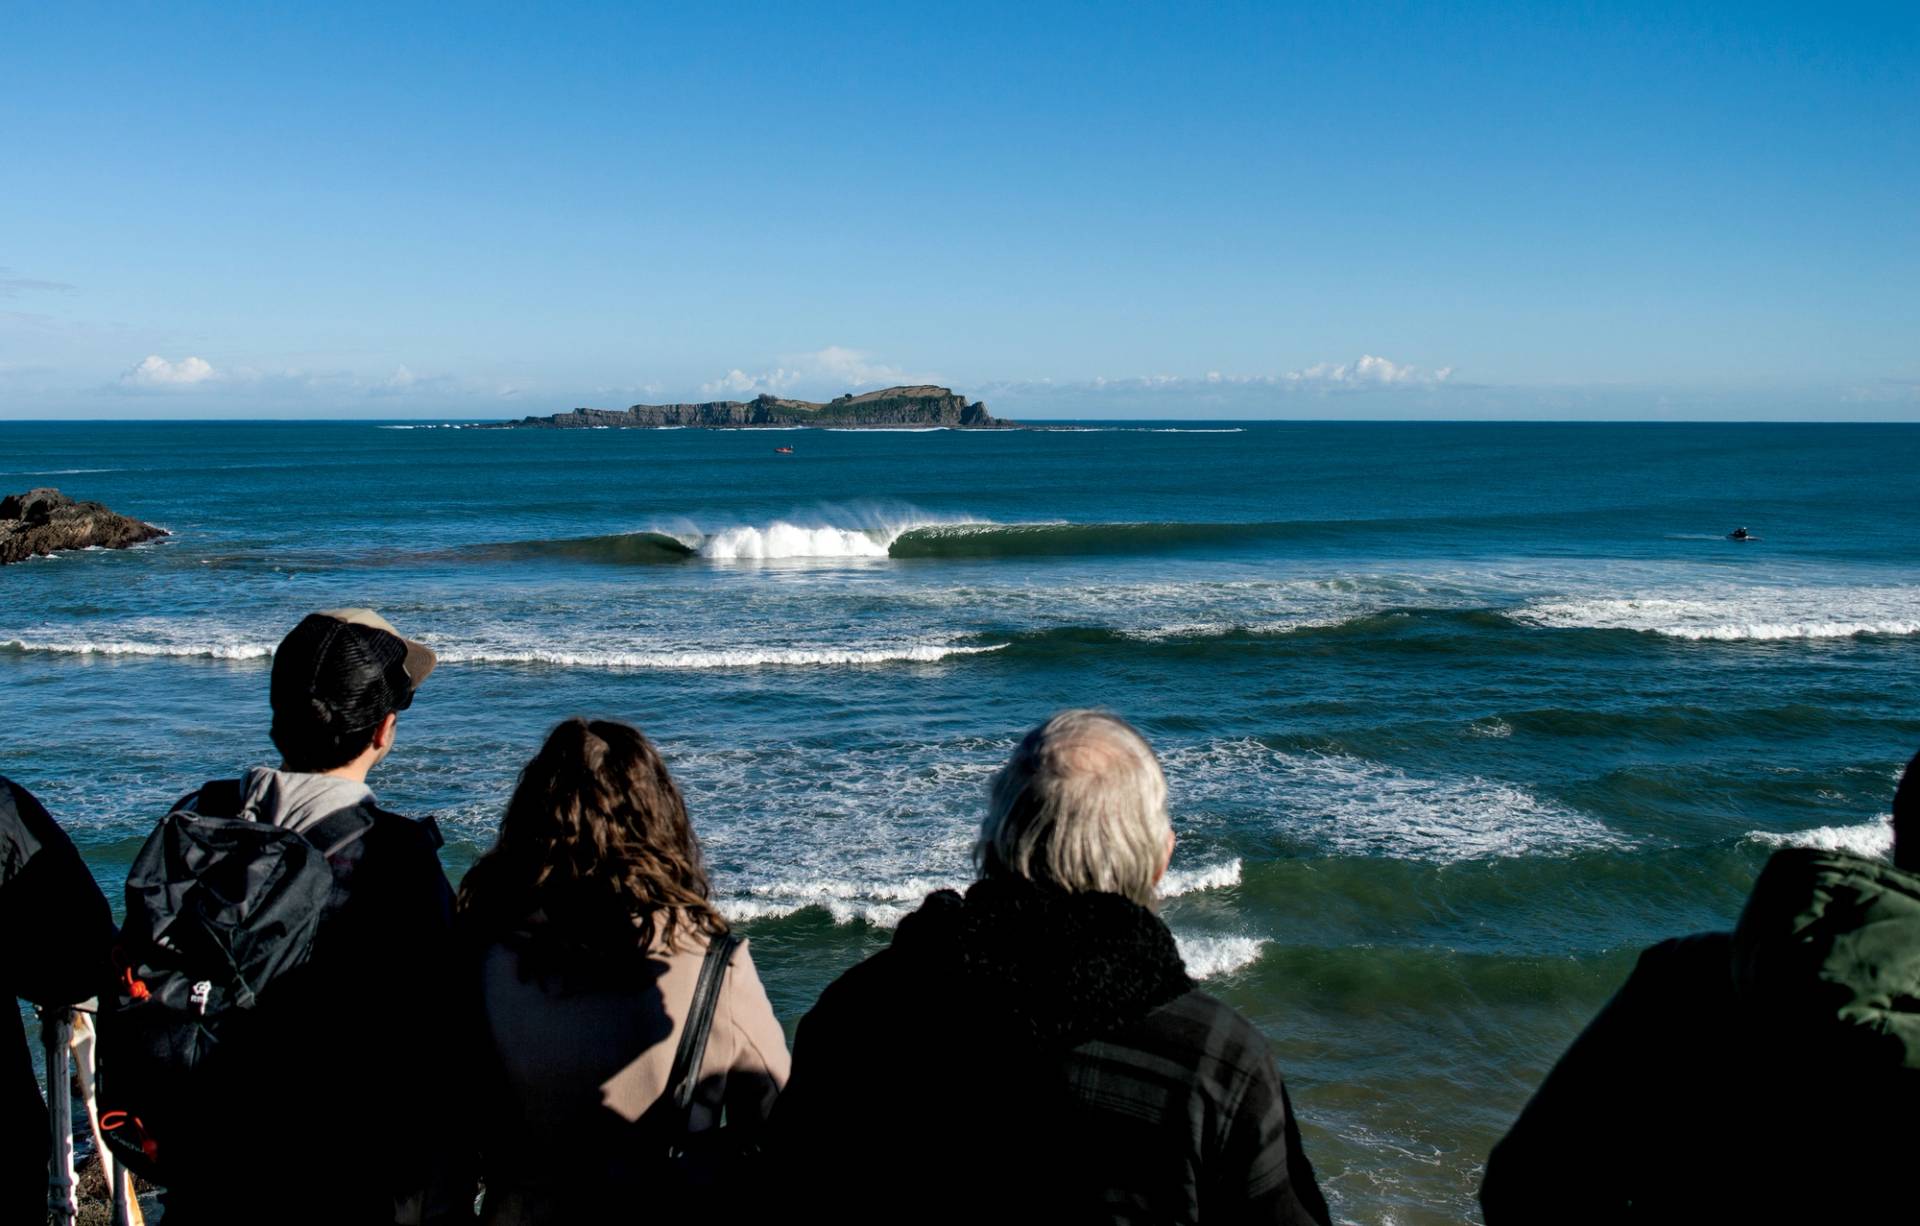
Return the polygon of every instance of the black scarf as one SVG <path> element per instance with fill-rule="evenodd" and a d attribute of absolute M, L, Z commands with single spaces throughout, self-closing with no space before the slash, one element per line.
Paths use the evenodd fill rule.
<path fill-rule="evenodd" d="M 1073 893 L 1012 877 L 977 881 L 963 896 L 951 890 L 938 891 L 900 925 L 892 944 L 892 955 L 976 1024 L 1015 1042 L 1049 1048 L 1069 1048 L 1131 1023 L 1193 988 L 1170 931 L 1153 912 L 1121 896 L 1104 893 Z"/>

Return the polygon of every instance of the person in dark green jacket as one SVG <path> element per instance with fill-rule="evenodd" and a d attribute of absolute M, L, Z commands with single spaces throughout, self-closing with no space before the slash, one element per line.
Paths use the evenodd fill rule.
<path fill-rule="evenodd" d="M 1839 851 L 1785 849 L 1773 855 L 1758 879 L 1734 931 L 1673 939 L 1646 950 L 1628 981 L 1565 1053 L 1490 1157 L 1480 1197 L 1489 1226 L 1537 1222 L 1912 1221 L 1920 1201 L 1910 1169 L 1920 1149 L 1920 755 L 1915 755 L 1895 793 L 1893 861 Z"/>
<path fill-rule="evenodd" d="M 43 1006 L 67 1006 L 92 996 L 105 977 L 114 930 L 109 904 L 74 846 L 45 809 L 27 790 L 0 776 L 0 971 L 10 998 L 23 997 Z M 47 1219 L 51 1125 L 33 1070 L 18 1009 L 9 1009 L 11 1037 L 0 1040 L 13 1046 L 11 1085 L 0 1100 L 5 1142 L 0 1148 L 0 1222 L 40 1222 Z"/>

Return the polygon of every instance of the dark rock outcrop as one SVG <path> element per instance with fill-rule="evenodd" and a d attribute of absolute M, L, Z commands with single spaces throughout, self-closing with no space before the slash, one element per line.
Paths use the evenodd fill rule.
<path fill-rule="evenodd" d="M 38 488 L 0 498 L 0 566 L 33 556 L 89 547 L 122 548 L 169 534 L 166 530 L 117 513 L 96 502 L 76 500 L 51 488 Z"/>
<path fill-rule="evenodd" d="M 492 424 L 492 428 L 627 428 L 692 427 L 719 428 L 807 426 L 852 428 L 893 427 L 1003 428 L 1016 424 L 993 418 L 982 402 L 970 402 L 945 387 L 908 385 L 855 395 L 846 394 L 824 404 L 762 395 L 751 401 L 724 401 L 693 404 L 635 405 L 623 411 L 577 408 L 570 412 Z"/>

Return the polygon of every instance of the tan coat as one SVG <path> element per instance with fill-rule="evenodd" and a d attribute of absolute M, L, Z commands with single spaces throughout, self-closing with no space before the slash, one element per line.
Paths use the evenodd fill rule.
<path fill-rule="evenodd" d="M 567 991 L 521 974 L 521 956 L 505 943 L 492 945 L 482 959 L 482 991 L 490 1039 L 506 1083 L 501 1125 L 485 1143 L 485 1222 L 513 1226 L 564 1219 L 564 1205 L 583 1195 L 593 1197 L 595 1180 L 617 1188 L 630 1176 L 640 1180 L 659 1151 L 648 1133 L 633 1126 L 664 1094 L 705 951 L 705 940 L 695 937 L 669 955 L 655 946 L 643 969 L 622 985 Z M 725 1108 L 728 1126 L 752 1126 L 764 1120 L 788 1074 L 790 1053 L 744 942 L 734 952 L 718 999 L 691 1115 L 695 1130 L 713 1128 Z"/>

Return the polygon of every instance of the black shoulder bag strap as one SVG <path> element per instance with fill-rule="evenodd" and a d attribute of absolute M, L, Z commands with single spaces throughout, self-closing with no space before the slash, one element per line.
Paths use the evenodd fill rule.
<path fill-rule="evenodd" d="M 360 806 L 352 806 L 329 815 L 301 832 L 303 837 L 322 852 L 323 856 L 330 859 L 369 833 L 374 825 L 374 818 Z"/>
<path fill-rule="evenodd" d="M 690 1105 L 698 1080 L 719 994 L 732 953 L 741 942 L 739 937 L 728 933 L 710 940 L 695 988 L 669 1079 L 670 1098 L 683 1119 Z"/>

